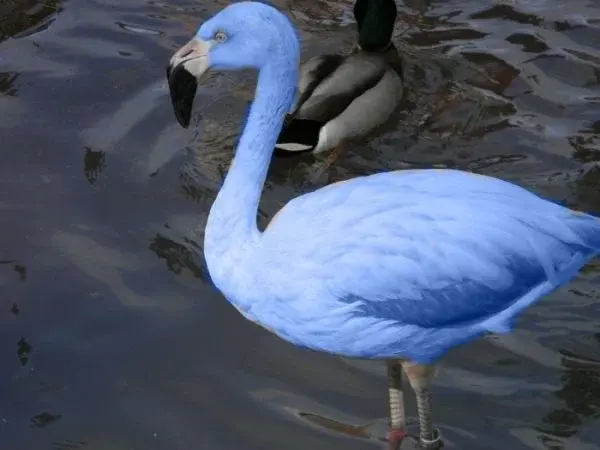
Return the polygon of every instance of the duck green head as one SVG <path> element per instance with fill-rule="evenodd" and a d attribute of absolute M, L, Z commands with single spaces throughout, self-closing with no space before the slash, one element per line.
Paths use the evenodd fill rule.
<path fill-rule="evenodd" d="M 354 16 L 357 23 L 359 37 L 358 38 L 358 43 L 361 49 L 365 51 L 380 51 L 385 49 L 390 44 L 397 14 L 397 8 L 395 0 L 356 0 L 354 7 Z"/>

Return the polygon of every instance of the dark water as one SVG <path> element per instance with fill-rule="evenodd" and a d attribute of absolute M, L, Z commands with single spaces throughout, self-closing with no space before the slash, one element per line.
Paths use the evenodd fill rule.
<path fill-rule="evenodd" d="M 345 360 L 298 350 L 243 319 L 209 284 L 201 257 L 202 232 L 208 209 L 228 165 L 254 79 L 252 74 L 214 75 L 198 96 L 194 130 L 184 131 L 175 124 L 163 78 L 166 60 L 200 22 L 227 2 L 115 0 L 55 1 L 24 0 L 0 4 L 0 123 L 2 135 L 0 157 L 0 447 L 5 450 L 351 449 L 382 448 L 386 424 L 386 384 L 382 364 Z M 600 2 L 591 0 L 439 1 L 407 0 L 399 16 L 396 39 L 405 57 L 409 100 L 398 126 L 369 143 L 358 144 L 324 175 L 322 183 L 380 170 L 410 167 L 458 167 L 506 178 L 583 210 L 600 212 L 600 103 Z M 512 336 L 486 339 L 458 349 L 446 358 L 435 387 L 435 416 L 450 449 L 600 449 L 600 273 L 593 263 L 577 281 L 527 312 Z M 354 40 L 349 1 L 279 1 L 303 31 L 306 54 L 349 48 Z M 276 161 L 271 173 L 261 209 L 265 220 L 303 186 L 313 158 Z M 409 396 L 408 408 L 414 425 L 414 400 Z"/>

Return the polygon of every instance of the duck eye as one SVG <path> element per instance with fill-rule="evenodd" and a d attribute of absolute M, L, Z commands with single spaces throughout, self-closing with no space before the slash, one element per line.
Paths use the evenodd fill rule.
<path fill-rule="evenodd" d="M 227 40 L 227 36 L 223 31 L 219 31 L 215 34 L 214 38 L 217 42 L 221 43 Z"/>

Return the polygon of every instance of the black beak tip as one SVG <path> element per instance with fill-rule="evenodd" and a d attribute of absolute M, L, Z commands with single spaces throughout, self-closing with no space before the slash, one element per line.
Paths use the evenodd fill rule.
<path fill-rule="evenodd" d="M 197 89 L 197 79 L 185 69 L 182 64 L 173 67 L 170 63 L 166 68 L 166 72 L 172 104 L 175 116 L 179 124 L 184 128 L 188 128 L 190 124 L 192 111 L 193 103 Z"/>
<path fill-rule="evenodd" d="M 192 109 L 191 104 L 189 107 L 185 106 L 180 106 L 174 105 L 174 111 L 175 117 L 178 123 L 182 128 L 187 129 L 191 122 L 191 111 Z"/>
<path fill-rule="evenodd" d="M 176 113 L 176 118 L 178 122 L 182 128 L 186 129 L 189 127 L 191 120 L 191 112 L 190 114 L 186 116 L 181 114 Z"/>

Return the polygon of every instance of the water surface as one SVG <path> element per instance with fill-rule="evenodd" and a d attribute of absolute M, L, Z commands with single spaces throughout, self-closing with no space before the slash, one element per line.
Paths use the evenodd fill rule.
<path fill-rule="evenodd" d="M 164 79 L 165 64 L 174 49 L 188 39 L 197 25 L 228 2 L 115 0 L 59 1 L 20 0 L 4 3 L 0 12 L 0 208 L 1 214 L 0 261 L 0 442 L 5 450 L 37 450 L 344 449 L 384 448 L 387 408 L 385 373 L 380 363 L 351 361 L 299 350 L 243 319 L 210 285 L 200 253 L 207 212 L 230 161 L 247 102 L 253 95 L 253 73 L 214 75 L 205 82 L 197 100 L 193 128 L 179 129 L 171 110 Z M 600 178 L 596 163 L 600 154 L 600 2 L 579 0 L 441 1 L 407 0 L 400 8 L 395 40 L 406 59 L 407 108 L 394 126 L 369 143 L 357 143 L 316 184 L 383 170 L 417 167 L 456 167 L 508 179 L 579 209 L 600 212 Z M 513 336 L 488 338 L 453 351 L 443 363 L 435 388 L 435 417 L 450 449 L 600 449 L 600 320 L 598 264 L 591 264 L 574 283 L 527 311 Z M 301 31 L 306 56 L 351 48 L 354 35 L 350 1 L 281 0 L 277 3 L 289 13 Z M 309 156 L 275 161 L 260 209 L 263 224 L 286 200 L 309 188 L 306 175 L 317 160 Z M 407 407 L 414 426 L 414 400 L 410 394 Z"/>

